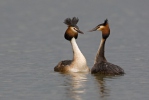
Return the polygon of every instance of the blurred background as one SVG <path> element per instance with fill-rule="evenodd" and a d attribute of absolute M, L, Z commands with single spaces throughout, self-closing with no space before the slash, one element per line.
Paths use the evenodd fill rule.
<path fill-rule="evenodd" d="M 149 1 L 147 0 L 139 1 L 141 0 L 69 0 L 0 0 L 0 99 L 3 100 L 92 100 L 90 99 L 97 100 L 148 100 L 149 85 L 149 67 L 148 69 L 149 55 L 148 51 L 149 49 L 149 35 L 148 31 L 149 21 Z M 101 37 L 101 32 L 86 32 L 97 25 L 104 22 L 106 18 L 109 20 L 109 24 L 111 29 L 111 33 L 106 43 L 106 57 L 109 62 L 119 65 L 125 70 L 126 74 L 120 77 L 108 77 L 96 76 L 89 74 L 76 74 L 70 75 L 62 74 L 52 71 L 59 61 L 67 59 L 72 59 L 72 49 L 69 41 L 65 40 L 63 36 L 67 27 L 63 22 L 67 17 L 79 17 L 78 27 L 86 34 L 82 35 L 80 33 L 77 42 L 80 49 L 87 59 L 88 65 L 90 68 L 93 66 L 94 58 L 98 49 Z"/>

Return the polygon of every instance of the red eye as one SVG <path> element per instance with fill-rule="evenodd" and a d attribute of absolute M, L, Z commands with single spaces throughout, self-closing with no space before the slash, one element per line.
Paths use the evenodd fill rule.
<path fill-rule="evenodd" d="M 74 30 L 77 30 L 75 27 Z"/>

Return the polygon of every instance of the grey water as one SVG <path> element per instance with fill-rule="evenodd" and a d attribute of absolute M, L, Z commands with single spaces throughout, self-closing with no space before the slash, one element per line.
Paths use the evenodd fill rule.
<path fill-rule="evenodd" d="M 73 0 L 0 0 L 0 100 L 148 100 L 149 96 L 149 35 L 148 31 L 149 27 L 149 0 Z M 52 71 L 59 61 L 67 59 L 72 59 L 72 49 L 70 43 L 62 37 L 67 27 L 63 22 L 65 18 L 77 16 L 79 19 L 78 27 L 86 34 L 81 35 L 80 33 L 77 42 L 80 49 L 87 59 L 88 65 L 90 68 L 93 66 L 94 60 L 101 38 L 101 32 L 86 32 L 102 22 L 107 18 L 111 29 L 111 33 L 105 45 L 105 54 L 108 61 L 112 63 L 120 66 L 124 69 L 126 74 L 123 76 L 108 77 L 81 73 L 63 74 Z"/>

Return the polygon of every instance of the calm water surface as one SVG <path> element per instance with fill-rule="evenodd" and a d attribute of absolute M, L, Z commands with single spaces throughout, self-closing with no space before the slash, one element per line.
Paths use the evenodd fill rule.
<path fill-rule="evenodd" d="M 1 0 L 0 3 L 0 100 L 148 100 L 149 96 L 149 46 L 149 35 L 148 31 L 149 23 L 149 1 L 147 0 L 142 1 L 138 0 L 100 0 L 91 0 L 93 1 L 85 0 L 44 0 Z M 101 32 L 95 32 L 89 33 L 88 31 L 108 18 L 111 30 L 111 34 L 106 43 L 106 56 L 107 60 L 122 67 L 126 73 L 124 76 L 109 77 L 101 76 L 96 76 L 89 74 L 78 73 L 68 74 L 63 74 L 52 71 L 53 69 L 59 61 L 72 58 L 72 51 L 70 43 L 63 38 L 64 33 L 67 27 L 63 22 L 65 18 L 77 16 L 80 20 L 78 25 L 85 34 L 78 37 L 77 42 L 82 52 L 87 59 L 89 68 L 92 67 L 101 37 Z"/>

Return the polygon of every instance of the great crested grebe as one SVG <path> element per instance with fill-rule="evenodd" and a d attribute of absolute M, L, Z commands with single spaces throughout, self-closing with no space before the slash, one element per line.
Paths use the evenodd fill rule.
<path fill-rule="evenodd" d="M 124 70 L 120 67 L 116 65 L 112 64 L 108 62 L 107 61 L 104 55 L 104 51 L 106 39 L 108 38 L 110 34 L 110 30 L 107 18 L 104 22 L 104 23 L 98 25 L 93 29 L 88 32 L 90 32 L 98 30 L 102 32 L 102 37 L 99 48 L 97 52 L 96 59 L 95 57 L 94 65 L 91 70 L 92 75 L 93 74 L 97 73 L 101 74 L 114 75 L 119 75 L 124 74 Z"/>
<path fill-rule="evenodd" d="M 89 69 L 87 65 L 86 59 L 80 50 L 76 42 L 77 36 L 78 38 L 78 33 L 85 34 L 81 31 L 80 31 L 78 26 L 77 25 L 77 24 L 79 20 L 78 18 L 74 17 L 72 19 L 68 18 L 65 19 L 64 22 L 67 26 L 68 24 L 68 27 L 66 31 L 64 36 L 66 40 L 70 41 L 71 45 L 72 45 L 73 53 L 73 60 L 65 60 L 58 63 L 59 64 L 55 66 L 54 71 L 61 72 L 89 72 Z"/>

